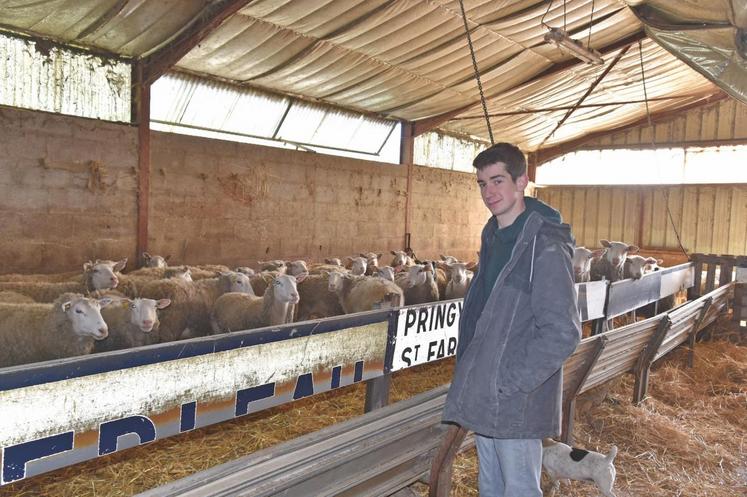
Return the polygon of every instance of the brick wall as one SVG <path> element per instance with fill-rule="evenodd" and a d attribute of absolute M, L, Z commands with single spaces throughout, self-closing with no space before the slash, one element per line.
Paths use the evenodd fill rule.
<path fill-rule="evenodd" d="M 369 250 L 379 252 L 402 248 L 404 234 L 407 167 L 195 137 L 154 132 L 151 141 L 152 160 L 149 235 L 150 252 L 172 256 L 171 263 L 223 263 L 229 265 L 253 265 L 257 259 L 282 258 L 306 258 L 316 260 L 326 256 L 343 256 Z M 130 126 L 0 107 L 0 256 L 0 273 L 15 272 L 61 271 L 75 269 L 88 259 L 135 256 L 137 143 L 136 130 Z M 412 203 L 412 245 L 418 256 L 431 258 L 443 253 L 473 259 L 479 244 L 479 232 L 487 216 L 472 175 L 415 166 Z"/>

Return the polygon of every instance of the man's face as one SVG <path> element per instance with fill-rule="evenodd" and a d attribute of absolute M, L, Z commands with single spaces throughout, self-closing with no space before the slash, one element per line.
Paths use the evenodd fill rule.
<path fill-rule="evenodd" d="M 480 188 L 482 198 L 486 206 L 490 211 L 500 222 L 502 216 L 511 213 L 521 206 L 517 203 L 523 196 L 523 192 L 527 184 L 527 176 L 523 175 L 517 178 L 515 183 L 507 171 L 505 163 L 500 162 L 486 166 L 477 172 L 477 181 Z"/>

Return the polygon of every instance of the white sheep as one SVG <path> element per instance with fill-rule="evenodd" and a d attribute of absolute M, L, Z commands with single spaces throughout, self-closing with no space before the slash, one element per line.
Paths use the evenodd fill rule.
<path fill-rule="evenodd" d="M 419 264 L 409 267 L 407 272 L 398 273 L 395 278 L 395 283 L 403 290 L 405 298 L 406 305 L 418 304 L 439 301 L 439 290 L 434 277 L 434 269 L 430 263 L 425 264 Z"/>
<path fill-rule="evenodd" d="M 277 271 L 285 274 L 286 268 L 286 262 L 283 260 L 272 260 L 270 261 L 258 261 L 259 268 L 260 272 L 265 271 Z"/>
<path fill-rule="evenodd" d="M 599 241 L 606 250 L 603 256 L 591 261 L 590 274 L 591 280 L 595 281 L 606 279 L 613 282 L 623 279 L 623 272 L 624 262 L 628 254 L 632 254 L 638 252 L 639 248 L 634 245 L 629 245 L 623 242 L 613 242 L 603 239 Z"/>
<path fill-rule="evenodd" d="M 67 293 L 62 295 L 52 304 L 0 304 L 0 367 L 4 367 L 88 354 L 92 352 L 95 341 L 105 339 L 108 334 L 108 328 L 101 314 L 101 308 L 111 303 L 111 299 L 107 298 L 98 300 L 85 297 L 79 294 Z"/>
<path fill-rule="evenodd" d="M 592 278 L 590 273 L 592 260 L 599 258 L 606 252 L 606 249 L 601 249 L 591 250 L 581 246 L 575 247 L 572 262 L 574 273 L 574 278 L 576 283 L 588 282 Z"/>
<path fill-rule="evenodd" d="M 325 258 L 324 261 L 325 264 L 337 266 L 342 267 L 343 265 L 341 259 L 337 258 Z"/>
<path fill-rule="evenodd" d="M 142 257 L 144 263 L 144 267 L 164 268 L 168 266 L 167 262 L 170 256 L 163 257 L 159 255 L 151 255 L 147 252 L 143 252 Z"/>
<path fill-rule="evenodd" d="M 240 273 L 245 274 L 250 277 L 254 276 L 256 273 L 256 271 L 250 267 L 246 266 L 239 266 L 234 269 L 234 271 Z"/>
<path fill-rule="evenodd" d="M 50 282 L 65 282 L 79 277 L 81 272 L 77 271 L 72 271 L 60 273 L 44 273 L 22 274 L 18 273 L 0 274 L 0 282 L 31 282 L 35 281 Z"/>
<path fill-rule="evenodd" d="M 395 308 L 404 305 L 405 299 L 402 290 L 393 282 L 380 278 L 367 276 L 346 274 L 339 272 L 330 272 L 328 282 L 329 290 L 337 294 L 343 310 L 347 314 L 386 308 Z"/>
<path fill-rule="evenodd" d="M 291 276 L 296 276 L 304 273 L 308 273 L 309 271 L 308 267 L 305 261 L 301 260 L 295 260 L 297 261 L 286 262 L 286 269 L 285 273 Z"/>
<path fill-rule="evenodd" d="M 394 257 L 390 265 L 396 269 L 401 270 L 412 266 L 416 263 L 411 256 L 404 251 L 396 251 L 392 250 L 390 252 Z"/>
<path fill-rule="evenodd" d="M 237 293 L 226 293 L 216 300 L 211 319 L 211 326 L 214 333 L 221 333 L 251 329 L 269 326 L 274 326 L 292 322 L 295 305 L 299 303 L 300 298 L 297 289 L 297 283 L 304 280 L 307 275 L 306 273 L 296 276 L 279 274 L 268 287 L 262 297 Z"/>
<path fill-rule="evenodd" d="M 158 310 L 168 307 L 172 301 L 168 299 L 157 300 L 136 298 L 137 299 L 120 299 L 103 308 L 101 313 L 108 327 L 109 333 L 108 339 L 95 342 L 94 352 L 100 352 L 124 349 L 141 346 L 153 343 L 151 332 L 158 330 L 159 325 Z"/>
<path fill-rule="evenodd" d="M 445 293 L 445 299 L 464 298 L 466 295 L 472 280 L 473 274 L 472 272 L 467 270 L 467 264 L 458 262 L 454 263 L 447 263 L 449 270 L 449 280 L 446 286 Z"/>
<path fill-rule="evenodd" d="M 367 262 L 366 258 L 362 257 L 350 257 L 350 256 L 346 258 L 346 263 L 350 265 L 349 270 L 352 275 L 365 275 L 367 268 Z"/>
<path fill-rule="evenodd" d="M 116 288 L 119 283 L 119 279 L 115 272 L 120 271 L 126 266 L 127 258 L 116 262 L 98 260 L 94 262 L 88 261 L 83 265 L 84 273 L 74 281 L 62 282 L 44 282 L 40 281 L 24 282 L 6 282 L 0 283 L 0 291 L 13 291 L 31 297 L 37 302 L 49 303 L 54 301 L 64 293 L 77 293 L 86 294 L 93 291 Z"/>
<path fill-rule="evenodd" d="M 650 257 L 645 257 L 638 255 L 633 255 L 631 256 L 627 256 L 624 262 L 623 274 L 625 278 L 639 279 L 644 275 L 659 269 L 659 264 L 663 263 L 663 260 Z"/>
<path fill-rule="evenodd" d="M 379 261 L 383 254 L 380 253 L 378 254 L 374 252 L 369 252 L 365 253 L 361 253 L 358 255 L 366 260 L 366 275 L 373 275 L 378 267 Z"/>
<path fill-rule="evenodd" d="M 391 266 L 383 266 L 379 267 L 374 275 L 375 276 L 382 278 L 386 280 L 394 282 L 395 278 L 395 269 Z"/>
<path fill-rule="evenodd" d="M 171 305 L 160 314 L 160 324 L 158 332 L 154 334 L 154 341 L 165 342 L 210 334 L 210 314 L 217 299 L 225 293 L 234 292 L 253 294 L 251 283 L 248 277 L 243 274 L 229 271 L 221 273 L 217 278 L 205 279 L 191 283 L 173 278 L 152 281 L 143 286 L 140 297 L 157 300 L 166 299 L 171 300 Z"/>
<path fill-rule="evenodd" d="M 329 270 L 318 274 L 311 274 L 302 281 L 298 283 L 298 292 L 300 297 L 300 301 L 298 305 L 297 320 L 300 321 L 325 318 L 344 314 L 336 293 L 329 291 L 328 278 Z M 344 271 L 343 267 L 338 267 L 337 270 Z"/>

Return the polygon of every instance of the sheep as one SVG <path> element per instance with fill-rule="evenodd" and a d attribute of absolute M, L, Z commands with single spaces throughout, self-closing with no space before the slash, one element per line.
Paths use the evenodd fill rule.
<path fill-rule="evenodd" d="M 441 254 L 440 256 L 441 260 L 442 261 L 447 264 L 459 263 L 460 261 L 455 257 L 449 255 L 445 255 Z"/>
<path fill-rule="evenodd" d="M 163 257 L 158 255 L 153 256 L 147 252 L 143 252 L 142 257 L 144 263 L 144 267 L 164 268 L 168 266 L 167 262 L 170 256 Z"/>
<path fill-rule="evenodd" d="M 270 261 L 258 261 L 259 268 L 260 272 L 265 271 L 277 271 L 285 274 L 286 268 L 286 262 L 282 260 L 272 260 Z"/>
<path fill-rule="evenodd" d="M 450 271 L 450 277 L 445 290 L 445 299 L 464 298 L 466 295 L 472 280 L 473 274 L 472 272 L 466 269 L 466 263 L 460 263 L 447 263 Z"/>
<path fill-rule="evenodd" d="M 254 276 L 256 273 L 256 271 L 250 267 L 246 266 L 239 266 L 234 269 L 234 271 L 240 273 L 245 274 L 250 277 Z"/>
<path fill-rule="evenodd" d="M 628 254 L 632 254 L 638 252 L 639 248 L 635 245 L 631 245 L 621 242 L 612 242 L 604 239 L 600 241 L 601 245 L 607 249 L 604 255 L 598 259 L 591 259 L 590 276 L 593 281 L 605 279 L 614 282 L 623 279 L 623 268 L 625 259 Z"/>
<path fill-rule="evenodd" d="M 337 295 L 343 310 L 347 314 L 385 308 L 394 308 L 404 305 L 404 295 L 402 290 L 393 282 L 380 278 L 365 276 L 356 276 L 339 272 L 330 272 L 328 282 L 329 290 Z"/>
<path fill-rule="evenodd" d="M 434 278 L 434 271 L 432 266 L 429 262 L 428 264 L 418 264 L 410 267 L 406 273 L 398 273 L 395 278 L 395 282 L 403 291 L 406 305 L 420 304 L 439 300 L 439 292 L 437 284 Z"/>
<path fill-rule="evenodd" d="M 256 296 L 262 296 L 268 286 L 277 275 L 285 274 L 285 271 L 282 272 L 278 271 L 262 271 L 249 278 L 253 291 Z"/>
<path fill-rule="evenodd" d="M 378 262 L 380 258 L 381 258 L 383 254 L 378 254 L 374 252 L 369 252 L 365 253 L 360 253 L 359 256 L 365 258 L 367 266 L 365 274 L 370 276 L 374 274 L 376 269 L 378 268 Z"/>
<path fill-rule="evenodd" d="M 365 275 L 367 268 L 367 262 L 366 258 L 362 257 L 350 257 L 350 256 L 346 258 L 346 263 L 348 263 L 350 267 L 349 270 L 351 274 L 356 275 Z"/>
<path fill-rule="evenodd" d="M 394 257 L 390 265 L 396 269 L 394 270 L 402 270 L 415 264 L 413 258 L 404 251 L 396 251 L 392 250 L 390 252 Z"/>
<path fill-rule="evenodd" d="M 0 304 L 0 367 L 4 367 L 88 354 L 92 352 L 95 341 L 105 339 L 108 334 L 108 328 L 101 314 L 101 308 L 112 302 L 107 298 L 97 300 L 73 293 L 61 294 L 52 304 Z"/>
<path fill-rule="evenodd" d="M 662 260 L 651 257 L 645 258 L 639 255 L 634 255 L 630 256 L 627 256 L 624 262 L 623 274 L 625 278 L 640 279 L 645 274 L 658 270 L 658 264 L 662 263 Z"/>
<path fill-rule="evenodd" d="M 329 272 L 323 272 L 319 274 L 311 274 L 302 281 L 298 283 L 298 291 L 300 298 L 298 306 L 297 321 L 303 321 L 313 319 L 318 319 L 345 314 L 336 293 L 329 291 L 328 284 L 328 276 Z M 339 271 L 344 271 L 341 267 L 337 267 Z"/>
<path fill-rule="evenodd" d="M 382 278 L 386 280 L 394 282 L 395 276 L 395 269 L 391 266 L 383 266 L 379 267 L 374 275 L 375 276 Z"/>
<path fill-rule="evenodd" d="M 7 274 L 0 274 L 0 282 L 32 282 L 36 281 L 47 282 L 67 282 L 80 276 L 80 271 L 72 271 L 70 272 L 44 274 L 46 273 L 26 274 L 11 273 Z"/>
<path fill-rule="evenodd" d="M 205 279 L 191 283 L 173 278 L 169 279 L 152 281 L 143 286 L 141 293 L 141 297 L 157 300 L 164 299 L 169 299 L 172 304 L 160 316 L 161 323 L 157 333 L 153 338 L 153 342 L 165 342 L 205 335 L 210 332 L 210 314 L 215 302 L 222 294 L 230 292 L 238 292 L 253 294 L 251 283 L 246 275 L 234 272 L 222 272 L 217 278 Z"/>
<path fill-rule="evenodd" d="M 324 261 L 325 264 L 337 266 L 342 267 L 342 263 L 340 259 L 338 258 L 325 258 Z"/>
<path fill-rule="evenodd" d="M 292 322 L 293 310 L 300 299 L 297 288 L 297 284 L 305 279 L 307 273 L 296 276 L 281 274 L 274 278 L 262 297 L 237 293 L 226 293 L 216 300 L 211 319 L 211 327 L 214 333 L 221 333 L 251 329 L 268 326 L 274 326 Z"/>
<path fill-rule="evenodd" d="M 96 342 L 94 346 L 94 352 L 100 352 L 124 349 L 146 345 L 152 343 L 151 331 L 158 330 L 159 324 L 157 310 L 166 308 L 172 302 L 168 299 L 155 300 L 135 298 L 137 299 L 121 299 L 102 309 L 101 313 L 109 329 L 109 335 L 107 339 Z"/>
<path fill-rule="evenodd" d="M 0 303 L 36 303 L 36 301 L 30 297 L 13 291 L 0 291 Z"/>
<path fill-rule="evenodd" d="M 309 271 L 308 267 L 305 261 L 301 260 L 295 260 L 297 261 L 286 262 L 285 266 L 286 270 L 285 273 L 291 276 L 296 276 L 304 273 L 308 273 Z"/>
<path fill-rule="evenodd" d="M 340 271 L 345 272 L 346 270 L 342 265 L 338 265 L 317 263 L 312 263 L 314 264 L 309 265 L 309 274 L 323 274 L 326 276 L 329 272 L 334 271 Z"/>
<path fill-rule="evenodd" d="M 167 279 L 170 278 L 174 278 L 183 280 L 187 282 L 193 282 L 192 274 L 192 270 L 187 266 L 179 266 L 177 267 L 170 267 L 165 269 L 163 278 Z"/>
<path fill-rule="evenodd" d="M 592 260 L 601 257 L 606 251 L 606 249 L 602 249 L 590 250 L 582 246 L 580 246 L 575 248 L 572 260 L 575 282 L 578 283 L 590 281 L 591 277 L 590 273 Z"/>
<path fill-rule="evenodd" d="M 62 293 L 80 293 L 85 294 L 97 290 L 116 288 L 119 283 L 119 279 L 115 272 L 120 271 L 126 266 L 127 258 L 116 262 L 96 260 L 95 262 L 88 261 L 83 265 L 84 270 L 83 275 L 74 281 L 60 282 L 44 282 L 40 281 L 24 282 L 8 282 L 0 283 L 0 291 L 7 290 L 12 291 L 26 295 L 38 302 L 47 303 L 54 302 Z"/>

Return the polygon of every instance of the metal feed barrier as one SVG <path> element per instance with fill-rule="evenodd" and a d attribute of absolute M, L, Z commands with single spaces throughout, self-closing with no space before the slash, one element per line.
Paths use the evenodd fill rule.
<path fill-rule="evenodd" d="M 449 496 L 451 465 L 459 449 L 474 443 L 471 438 L 464 440 L 464 430 L 441 424 L 440 417 L 448 385 L 369 413 L 359 417 L 292 440 L 143 493 L 139 497 L 203 496 L 242 496 L 388 496 L 420 479 L 430 471 L 431 497 Z M 687 342 L 725 310 L 733 284 L 729 284 L 671 312 L 603 334 L 584 339 L 564 365 L 563 439 L 570 442 L 576 396 L 623 374 L 632 373 L 636 378 L 633 400 L 638 403 L 645 397 L 651 364 L 680 344 Z"/>

